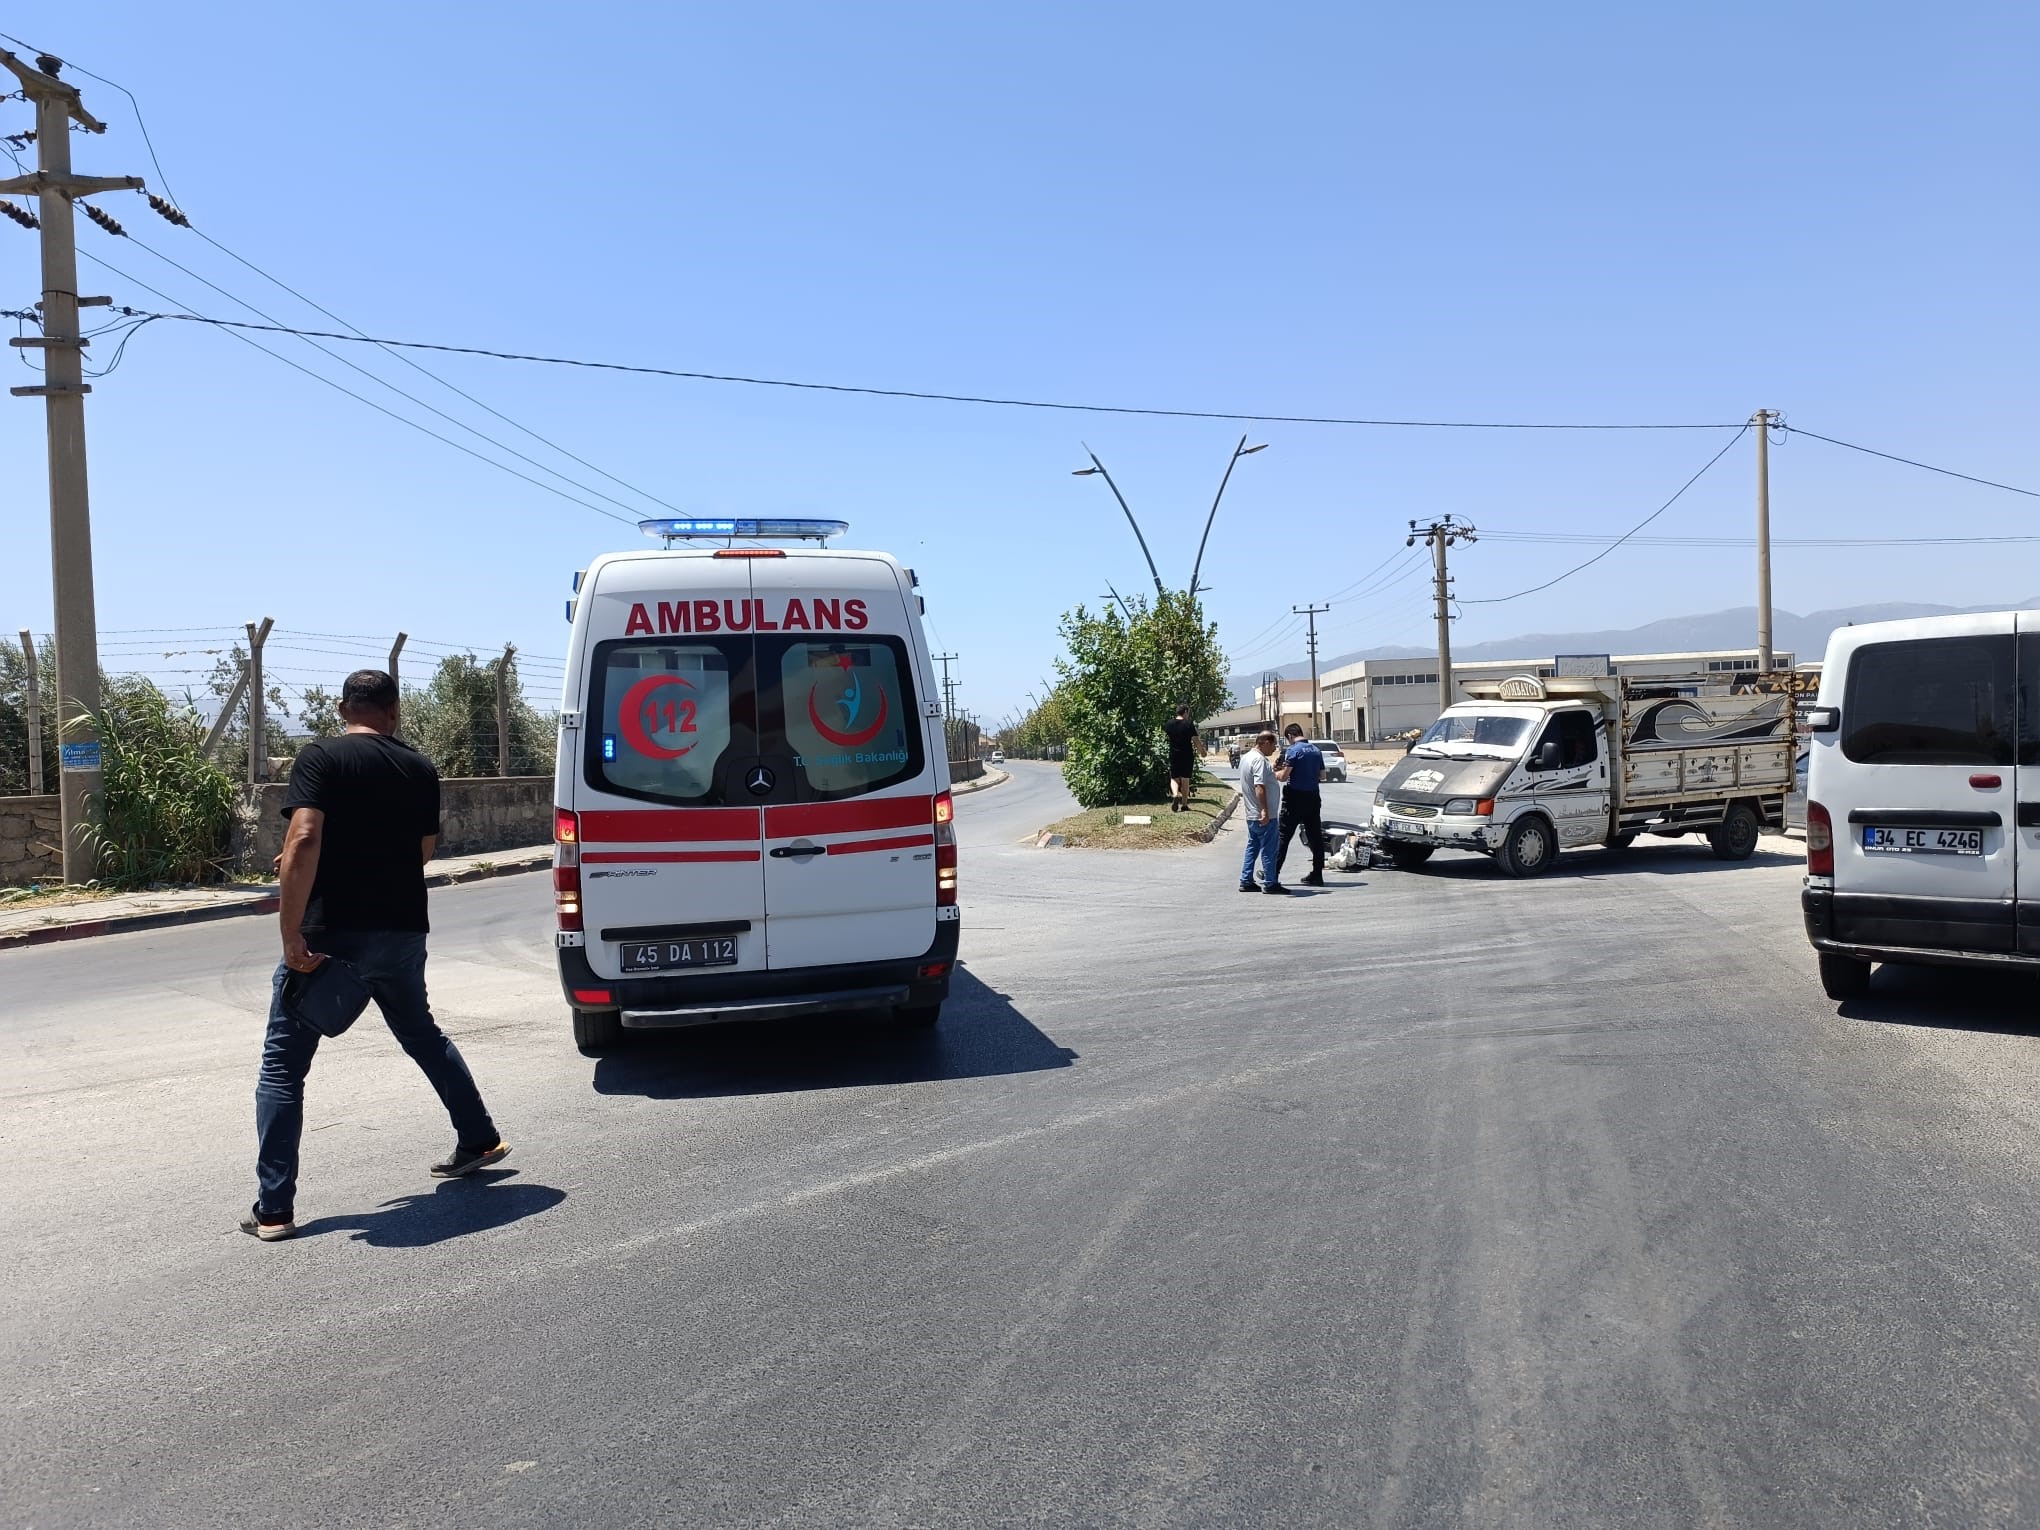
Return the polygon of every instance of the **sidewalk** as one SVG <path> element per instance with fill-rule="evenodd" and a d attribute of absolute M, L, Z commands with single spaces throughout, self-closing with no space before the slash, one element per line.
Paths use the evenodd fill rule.
<path fill-rule="evenodd" d="M 60 901 L 39 901 L 20 908 L 0 903 L 0 952 L 12 948 L 241 916 L 275 914 L 279 903 L 276 883 L 245 883 L 203 888 L 167 889 L 99 897 L 80 895 Z M 548 869 L 552 860 L 551 844 L 431 860 L 424 869 L 428 888 Z"/>

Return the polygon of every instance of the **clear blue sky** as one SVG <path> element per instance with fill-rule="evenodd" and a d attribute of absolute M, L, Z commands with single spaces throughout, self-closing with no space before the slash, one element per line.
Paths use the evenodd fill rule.
<path fill-rule="evenodd" d="M 2040 485 L 2034 406 L 2038 11 L 2007 4 L 1294 6 L 98 5 L 6 27 L 136 92 L 177 200 L 212 236 L 373 333 L 763 376 L 1167 407 L 1442 419 L 1716 421 L 1777 407 L 1796 425 L 2017 483 Z M 263 613 L 295 633 L 387 634 L 560 655 L 571 572 L 638 533 L 467 459 L 209 329 L 152 325 L 88 405 L 103 628 L 229 628 Z M 1167 577 L 1180 584 L 1237 427 L 830 396 L 426 357 L 445 377 L 615 475 L 691 512 L 835 514 L 921 570 L 937 642 L 960 653 L 964 704 L 996 718 L 1051 666 L 1058 613 L 1146 572 L 1101 481 L 1070 477 L 1088 440 L 1133 499 Z M 1251 642 L 1293 603 L 1326 598 L 1397 552 L 1406 520 L 1450 510 L 1486 527 L 1614 533 L 1656 506 L 1721 444 L 1704 433 L 1537 435 L 1267 425 L 1235 477 L 1206 561 L 1210 608 L 1243 668 L 1301 658 L 1301 643 Z M 1772 453 L 1779 536 L 2029 532 L 2035 503 L 1795 439 Z M 1463 642 L 1749 604 L 1752 553 L 1624 548 L 1582 577 L 1514 604 L 1465 608 Z M 1776 601 L 1799 612 L 1875 599 L 2010 600 L 2040 593 L 2040 545 L 1983 550 L 1781 551 Z M 0 629 L 49 621 L 40 407 L 5 400 L 0 430 L 14 468 L 0 571 Z M 286 320 L 325 321 L 124 195 L 104 200 L 146 242 Z M 1426 592 L 1413 572 L 1378 597 L 1340 603 L 1324 622 L 1328 649 L 1429 640 Z M 1753 470 L 1745 441 L 1653 531 L 1748 535 Z M 1484 541 L 1456 561 L 1461 596 L 1508 594 L 1592 550 Z M 76 140 L 81 170 L 155 176 L 123 97 L 82 79 L 108 135 Z M 633 506 L 645 503 L 370 351 L 349 358 Z M 238 314 L 231 302 L 130 244 L 81 224 L 82 246 L 203 313 Z M 9 307 L 36 296 L 34 238 L 0 233 Z M 451 435 L 450 427 L 290 341 L 266 341 Z M 299 637 L 286 668 L 300 684 L 350 666 Z M 162 300 L 85 262 L 84 286 L 143 308 Z"/>

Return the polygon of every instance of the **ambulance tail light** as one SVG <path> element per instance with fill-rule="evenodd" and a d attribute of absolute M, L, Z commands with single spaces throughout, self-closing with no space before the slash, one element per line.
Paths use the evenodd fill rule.
<path fill-rule="evenodd" d="M 569 810 L 555 809 L 555 858 L 553 876 L 557 924 L 560 931 L 583 931 L 581 892 L 580 847 L 577 815 Z"/>
<path fill-rule="evenodd" d="M 949 792 L 941 792 L 933 798 L 933 821 L 937 877 L 937 892 L 936 903 L 938 907 L 956 906 L 958 899 L 958 851 L 953 821 L 954 815 L 953 798 Z"/>
<path fill-rule="evenodd" d="M 1809 875 L 1833 877 L 1834 873 L 1834 846 L 1832 822 L 1829 811 L 1821 804 L 1809 801 L 1806 812 L 1805 840 L 1807 851 L 1807 871 Z"/>

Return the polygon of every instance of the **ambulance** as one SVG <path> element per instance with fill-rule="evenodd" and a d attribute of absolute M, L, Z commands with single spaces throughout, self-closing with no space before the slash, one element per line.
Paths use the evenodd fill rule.
<path fill-rule="evenodd" d="M 554 872 L 557 962 L 578 1048 L 595 1056 L 635 1031 L 819 1014 L 886 1013 L 913 1027 L 936 1024 L 959 950 L 958 864 L 942 708 L 913 575 L 888 554 L 828 548 L 847 524 L 814 520 L 666 519 L 640 523 L 663 546 L 602 556 L 576 580 L 557 755 Z"/>

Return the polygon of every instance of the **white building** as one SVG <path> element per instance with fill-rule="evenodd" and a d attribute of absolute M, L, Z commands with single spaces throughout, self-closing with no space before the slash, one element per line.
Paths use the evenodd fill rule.
<path fill-rule="evenodd" d="M 1439 716 L 1438 659 L 1434 656 L 1409 659 L 1365 660 L 1327 671 L 1320 676 L 1318 717 L 1310 717 L 1309 680 L 1283 682 L 1281 709 L 1287 722 L 1293 710 L 1314 737 L 1328 737 L 1341 743 L 1374 744 L 1427 725 Z M 1645 679 L 1700 678 L 1758 670 L 1755 648 L 1682 653 L 1565 656 L 1570 673 L 1607 673 Z M 1556 676 L 1560 659 L 1547 656 L 1497 661 L 1472 661 L 1453 664 L 1455 700 L 1466 699 L 1463 687 L 1466 681 L 1500 679 L 1519 674 Z M 1773 670 L 1793 669 L 1795 657 L 1791 652 L 1775 652 Z"/>

